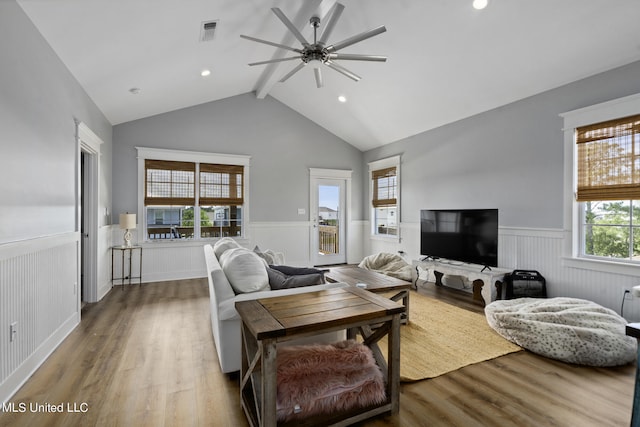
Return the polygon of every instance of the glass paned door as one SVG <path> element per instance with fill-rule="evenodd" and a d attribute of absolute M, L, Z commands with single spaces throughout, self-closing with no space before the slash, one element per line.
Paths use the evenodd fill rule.
<path fill-rule="evenodd" d="M 344 180 L 316 178 L 314 186 L 313 205 L 311 209 L 312 215 L 312 259 L 315 265 L 341 264 L 346 262 L 345 243 L 345 184 Z"/>

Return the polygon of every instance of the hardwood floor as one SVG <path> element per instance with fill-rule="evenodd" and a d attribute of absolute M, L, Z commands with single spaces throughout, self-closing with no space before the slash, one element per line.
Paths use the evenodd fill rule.
<path fill-rule="evenodd" d="M 11 399 L 16 412 L 0 413 L 0 426 L 247 426 L 240 407 L 237 375 L 228 376 L 220 373 L 210 329 L 207 284 L 205 278 L 131 286 L 122 290 L 116 287 L 100 303 L 87 305 L 83 310 L 81 324 Z M 357 424 L 366 426 L 629 426 L 633 394 L 635 365 L 607 369 L 576 366 L 548 359 L 523 351 L 467 367 L 433 379 L 401 385 L 400 412 L 396 417 L 384 416 Z M 427 284 L 419 287 L 419 292 L 475 311 L 483 310 L 466 295 Z M 64 411 L 52 413 L 62 403 Z"/>

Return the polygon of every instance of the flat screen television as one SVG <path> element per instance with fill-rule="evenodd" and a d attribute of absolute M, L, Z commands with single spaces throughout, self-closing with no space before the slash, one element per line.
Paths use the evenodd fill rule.
<path fill-rule="evenodd" d="M 420 241 L 420 252 L 422 256 L 429 257 L 436 259 L 443 258 L 448 260 L 497 267 L 498 259 L 498 209 L 447 209 L 445 210 L 421 210 L 420 219 L 421 236 Z"/>

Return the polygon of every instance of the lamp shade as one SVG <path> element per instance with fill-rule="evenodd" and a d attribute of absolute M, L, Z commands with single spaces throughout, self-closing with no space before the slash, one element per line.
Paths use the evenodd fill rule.
<path fill-rule="evenodd" d="M 125 213 L 119 215 L 119 228 L 122 229 L 135 229 L 136 227 L 136 214 Z"/>

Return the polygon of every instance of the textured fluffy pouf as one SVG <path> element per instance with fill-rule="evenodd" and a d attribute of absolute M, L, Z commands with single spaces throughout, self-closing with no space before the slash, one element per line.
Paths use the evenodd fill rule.
<path fill-rule="evenodd" d="M 313 415 L 330 413 L 382 403 L 386 399 L 382 372 L 375 362 L 370 349 L 366 346 L 353 340 L 349 340 L 338 343 L 323 345 L 309 345 L 282 347 L 278 349 L 277 362 L 277 421 L 287 421 L 306 418 Z"/>
<path fill-rule="evenodd" d="M 635 360 L 637 343 L 635 338 L 625 335 L 626 320 L 615 312 L 590 301 L 572 298 L 559 297 L 547 299 L 524 298 L 494 301 L 485 307 L 486 320 L 492 328 L 506 339 L 535 353 L 551 358 L 571 363 L 599 367 L 623 365 Z"/>
<path fill-rule="evenodd" d="M 388 253 L 377 253 L 366 257 L 359 263 L 358 267 L 408 281 L 412 281 L 412 273 L 413 267 L 409 264 L 399 255 Z"/>

